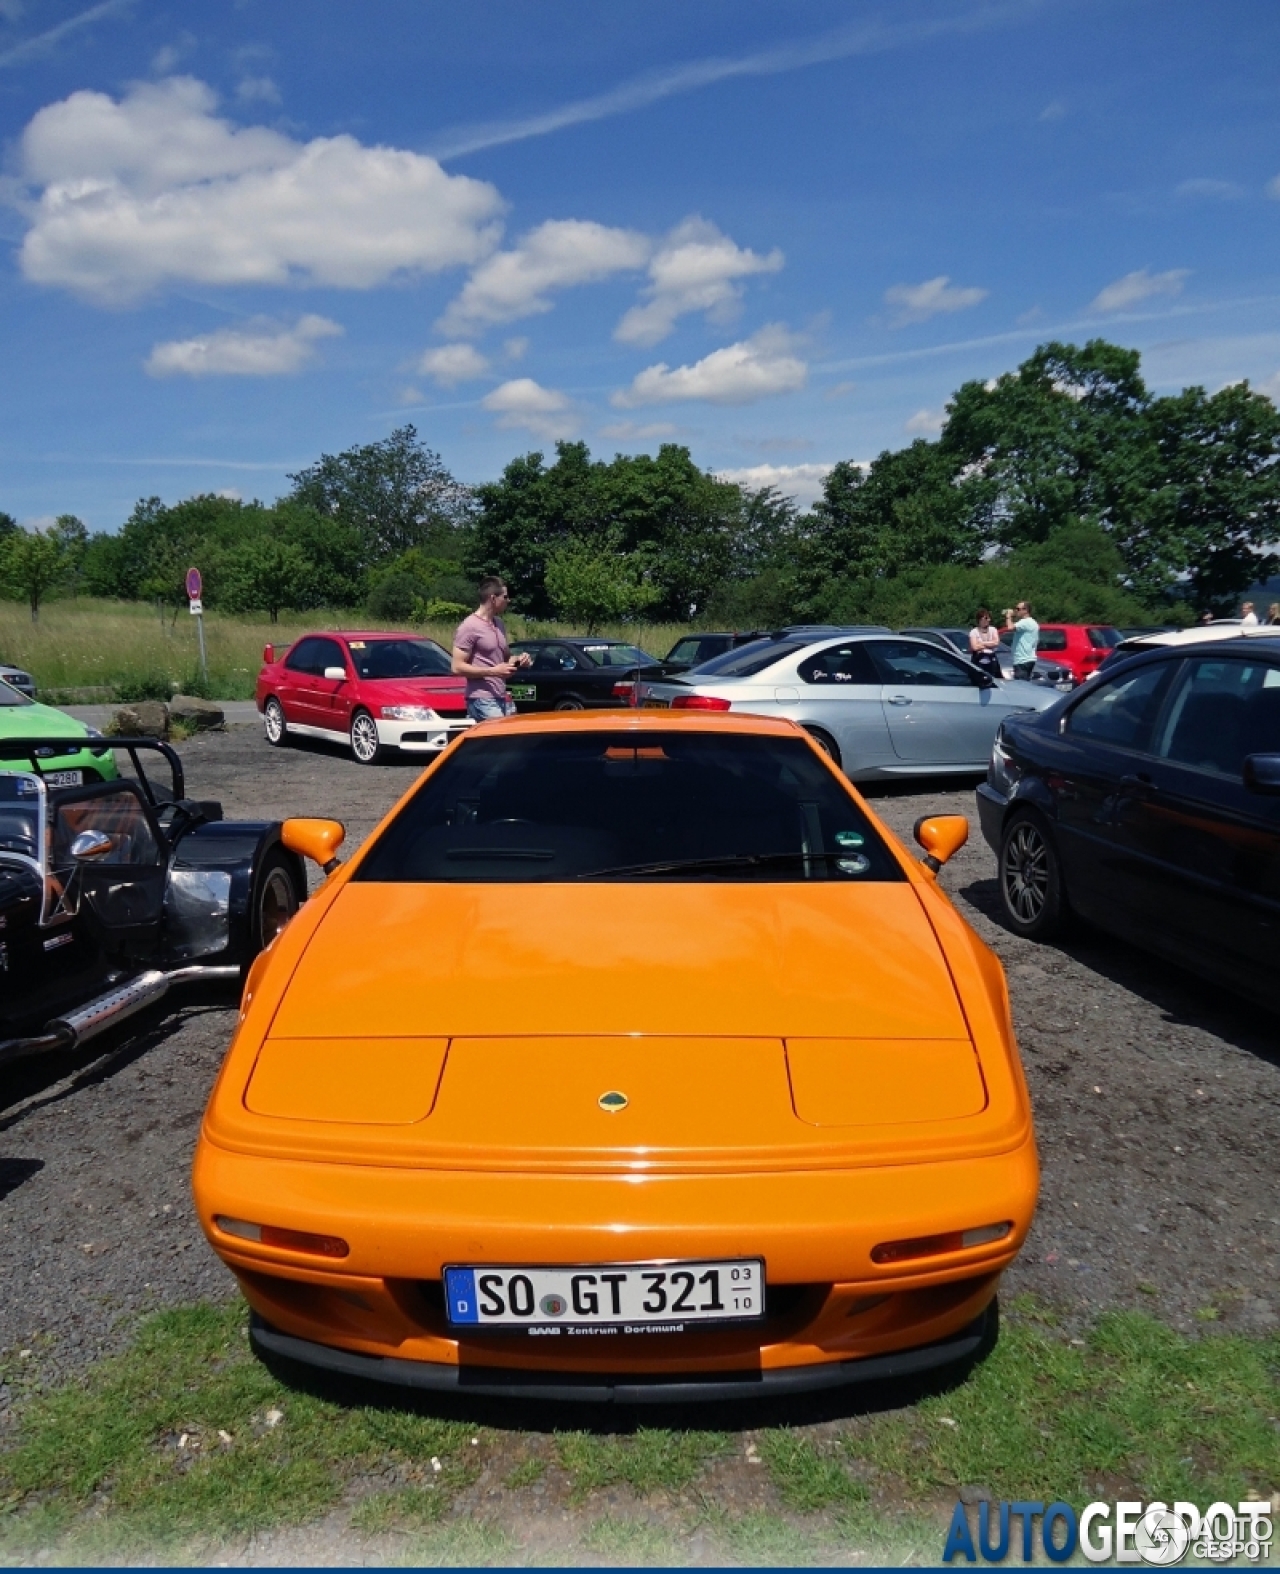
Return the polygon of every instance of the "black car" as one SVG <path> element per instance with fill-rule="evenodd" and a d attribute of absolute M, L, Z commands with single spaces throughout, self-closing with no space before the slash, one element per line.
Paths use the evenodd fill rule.
<path fill-rule="evenodd" d="M 170 746 L 151 739 L 112 740 L 112 747 L 129 755 L 134 773 L 111 780 L 56 787 L 43 773 L 61 756 L 82 748 L 82 740 L 33 738 L 5 740 L 6 758 L 30 763 L 30 771 L 7 766 L 0 774 L 0 1066 L 48 1050 L 74 1049 L 104 1029 L 161 999 L 173 985 L 198 980 L 238 981 L 253 957 L 281 931 L 306 895 L 303 853 L 328 863 L 342 838 L 341 826 L 332 821 L 250 822 L 224 820 L 218 803 L 187 799 L 181 759 Z M 153 777 L 141 761 L 151 751 Z M 169 770 L 156 771 L 156 752 Z"/>
<path fill-rule="evenodd" d="M 626 706 L 632 703 L 636 674 L 660 672 L 662 664 L 654 657 L 626 642 L 597 639 L 547 639 L 526 639 L 510 645 L 512 657 L 528 653 L 531 663 L 506 684 L 518 712 L 565 711 Z"/>
<path fill-rule="evenodd" d="M 1072 913 L 1279 1011 L 1276 971 L 1280 956 L 1280 636 L 1158 648 L 1115 664 L 1049 710 L 1005 719 L 995 740 L 988 779 L 977 791 L 983 834 L 998 856 L 1000 901 L 1010 927 L 1030 939 L 1048 939 Z"/>
<path fill-rule="evenodd" d="M 690 670 L 713 658 L 763 637 L 762 631 L 746 632 L 700 632 L 683 636 L 677 641 L 662 659 L 661 665 L 667 675 Z"/>

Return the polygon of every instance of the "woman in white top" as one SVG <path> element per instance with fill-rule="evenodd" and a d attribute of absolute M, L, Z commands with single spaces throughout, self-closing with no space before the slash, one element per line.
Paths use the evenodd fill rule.
<path fill-rule="evenodd" d="M 1000 642 L 999 631 L 993 626 L 991 612 L 982 607 L 977 614 L 976 626 L 969 631 L 969 642 L 972 663 L 996 677 L 1002 675 L 998 656 Z"/>

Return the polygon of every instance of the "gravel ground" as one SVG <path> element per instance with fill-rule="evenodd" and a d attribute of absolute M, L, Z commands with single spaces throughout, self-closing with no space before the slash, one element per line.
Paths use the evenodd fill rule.
<path fill-rule="evenodd" d="M 1036 1113 L 1044 1173 L 1039 1215 L 1027 1247 L 1006 1279 L 1006 1292 L 1033 1291 L 1075 1322 L 1117 1304 L 1153 1311 L 1184 1330 L 1213 1324 L 1261 1333 L 1277 1326 L 1276 1254 L 1280 1238 L 1280 1182 L 1271 1147 L 1280 1111 L 1280 1023 L 1114 941 L 1088 935 L 1061 947 L 1039 947 L 1012 936 L 997 924 L 994 859 L 978 834 L 970 786 L 873 792 L 874 807 L 904 838 L 925 810 L 968 812 L 975 837 L 942 874 L 944 888 L 1005 963 Z M 50 1057 L 7 1072 L 0 1089 L 0 1416 L 15 1386 L 56 1381 L 125 1342 L 140 1312 L 233 1294 L 231 1280 L 204 1243 L 190 1208 L 187 1174 L 202 1109 L 234 1022 L 231 1002 L 191 1000 L 140 1028 L 134 1023 L 77 1057 Z M 227 816 L 339 815 L 356 845 L 416 776 L 417 766 L 365 768 L 323 745 L 271 751 L 254 728 L 236 727 L 183 745 L 191 791 L 222 798 Z"/>

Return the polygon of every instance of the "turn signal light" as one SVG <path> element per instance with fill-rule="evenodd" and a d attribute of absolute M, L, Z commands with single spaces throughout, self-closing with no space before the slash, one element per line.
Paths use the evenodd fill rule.
<path fill-rule="evenodd" d="M 267 1246 L 330 1258 L 346 1258 L 349 1254 L 349 1244 L 339 1237 L 259 1224 L 218 1215 L 213 1220 L 220 1232 Z"/>
<path fill-rule="evenodd" d="M 1007 1238 L 1013 1227 L 1010 1220 L 964 1230 L 880 1244 L 873 1248 L 871 1254 L 872 1261 L 881 1265 L 951 1253 L 964 1249 L 988 1244 Z"/>
<path fill-rule="evenodd" d="M 706 711 L 730 711 L 732 701 L 714 696 L 691 695 L 674 697 L 671 703 L 671 709 L 680 709 Z"/>

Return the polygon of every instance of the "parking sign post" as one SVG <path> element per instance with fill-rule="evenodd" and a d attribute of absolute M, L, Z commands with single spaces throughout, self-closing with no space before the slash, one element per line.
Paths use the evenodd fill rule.
<path fill-rule="evenodd" d="M 203 683 L 207 691 L 208 685 L 208 674 L 206 648 L 203 627 L 202 577 L 198 568 L 192 567 L 187 571 L 185 583 L 189 601 L 189 611 L 196 619 Z"/>

